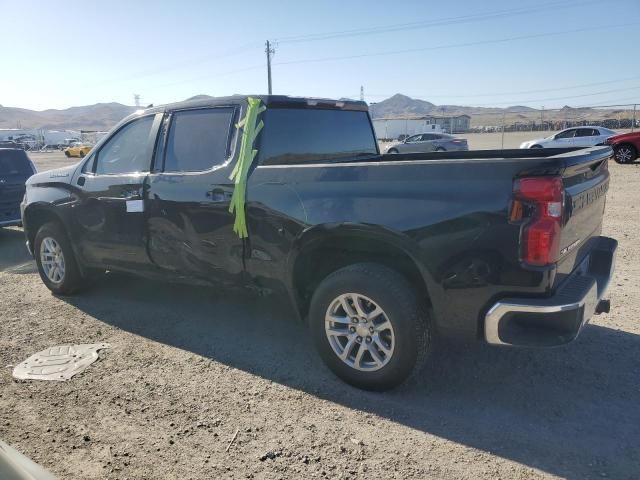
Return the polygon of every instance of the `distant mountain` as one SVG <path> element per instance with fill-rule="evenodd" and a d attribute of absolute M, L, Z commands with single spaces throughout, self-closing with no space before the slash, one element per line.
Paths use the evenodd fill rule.
<path fill-rule="evenodd" d="M 391 97 L 380 102 L 370 105 L 370 111 L 373 118 L 397 117 L 402 116 L 420 116 L 432 113 L 436 107 L 433 103 L 417 99 L 413 99 L 407 96 L 400 94 L 396 94 Z"/>
<path fill-rule="evenodd" d="M 94 105 L 74 107 L 61 110 L 52 109 L 41 111 L 37 111 L 19 108 L 0 106 L 0 128 L 34 128 L 51 129 L 94 130 L 107 131 L 123 118 L 135 111 L 137 107 L 129 106 L 113 102 L 111 103 L 99 103 Z"/>
<path fill-rule="evenodd" d="M 610 118 L 617 111 L 584 107 L 575 108 L 566 105 L 560 110 L 555 109 L 542 111 L 526 106 L 516 105 L 504 108 L 474 107 L 455 105 L 437 105 L 427 101 L 413 98 L 399 93 L 387 99 L 369 106 L 372 118 L 407 118 L 431 115 L 471 115 L 471 126 L 500 125 L 503 120 L 513 123 L 530 123 L 538 120 L 543 116 L 546 121 L 562 121 L 580 118 L 589 121 L 598 121 Z M 19 108 L 0 106 L 0 128 L 29 128 L 85 130 L 95 130 L 106 131 L 110 129 L 123 118 L 135 111 L 137 107 L 129 106 L 118 103 L 99 103 L 94 105 L 74 107 L 66 109 L 37 111 Z M 198 100 L 214 98 L 208 95 L 196 95 L 186 100 Z"/>

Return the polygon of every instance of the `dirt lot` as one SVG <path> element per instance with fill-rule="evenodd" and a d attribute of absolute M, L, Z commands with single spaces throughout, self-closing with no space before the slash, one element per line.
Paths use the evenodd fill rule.
<path fill-rule="evenodd" d="M 566 347 L 540 351 L 503 349 L 448 343 L 441 344 L 417 379 L 390 393 L 374 394 L 358 391 L 336 380 L 321 364 L 301 326 L 293 322 L 292 313 L 272 300 L 228 294 L 211 289 L 161 284 L 109 274 L 93 289 L 77 297 L 56 298 L 44 287 L 24 249 L 20 229 L 0 229 L 0 437 L 63 478 L 153 479 L 270 478 L 438 478 L 483 479 L 596 478 L 631 479 L 640 476 L 640 298 L 640 246 L 636 235 L 640 218 L 640 164 L 625 166 L 613 164 L 604 233 L 620 240 L 616 275 L 611 288 L 612 313 L 596 316 L 577 341 Z M 11 379 L 12 366 L 37 351 L 54 344 L 108 342 L 113 346 L 88 371 L 66 383 L 18 382 Z M 57 154 L 32 156 L 41 170 L 67 162 Z"/>

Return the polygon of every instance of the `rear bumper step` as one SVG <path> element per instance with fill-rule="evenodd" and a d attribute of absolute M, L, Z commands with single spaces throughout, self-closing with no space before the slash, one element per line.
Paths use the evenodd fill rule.
<path fill-rule="evenodd" d="M 596 246 L 552 297 L 542 298 L 504 298 L 490 308 L 485 317 L 484 333 L 486 342 L 493 345 L 514 346 L 555 346 L 565 344 L 575 339 L 584 325 L 588 322 L 593 315 L 609 311 L 609 301 L 604 298 L 614 270 L 617 241 L 607 237 L 600 237 Z"/>

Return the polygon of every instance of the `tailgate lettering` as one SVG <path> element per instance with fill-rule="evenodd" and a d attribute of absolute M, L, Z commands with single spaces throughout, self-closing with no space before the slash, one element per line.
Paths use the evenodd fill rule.
<path fill-rule="evenodd" d="M 575 213 L 582 209 L 587 207 L 607 194 L 609 183 L 608 180 L 595 187 L 580 194 L 572 199 L 572 213 Z"/>

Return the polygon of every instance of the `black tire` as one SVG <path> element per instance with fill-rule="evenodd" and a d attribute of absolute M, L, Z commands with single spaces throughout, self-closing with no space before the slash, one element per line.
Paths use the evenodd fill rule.
<path fill-rule="evenodd" d="M 622 164 L 628 164 L 633 163 L 636 159 L 638 155 L 637 149 L 633 145 L 625 143 L 619 145 L 614 148 L 614 159 L 617 163 Z"/>
<path fill-rule="evenodd" d="M 69 151 L 66 151 L 64 152 L 66 157 L 69 158 L 71 156 Z"/>
<path fill-rule="evenodd" d="M 80 158 L 84 158 L 86 154 L 81 150 L 80 149 L 79 154 Z"/>
<path fill-rule="evenodd" d="M 530 149 L 539 149 L 544 148 L 541 145 L 537 144 L 530 146 Z"/>
<path fill-rule="evenodd" d="M 438 152 L 445 152 L 446 150 L 445 148 L 441 147 L 437 147 L 435 151 Z"/>
<path fill-rule="evenodd" d="M 397 149 L 393 148 L 392 148 L 387 151 L 388 154 L 397 154 L 399 153 Z"/>
<path fill-rule="evenodd" d="M 371 263 L 361 263 L 345 267 L 331 274 L 321 282 L 314 294 L 310 306 L 309 317 L 311 334 L 316 347 L 322 359 L 332 372 L 344 381 L 356 387 L 367 390 L 382 391 L 396 387 L 408 378 L 417 365 L 422 363 L 429 349 L 430 339 L 430 327 L 426 307 L 418 298 L 415 291 L 404 277 L 395 271 L 383 266 Z M 351 292 L 366 296 L 382 308 L 393 328 L 395 342 L 393 352 L 385 366 L 375 371 L 362 371 L 344 363 L 333 350 L 325 331 L 325 317 L 329 308 L 340 295 Z"/>
<path fill-rule="evenodd" d="M 75 293 L 85 284 L 79 268 L 71 245 L 66 233 L 59 223 L 52 222 L 42 225 L 36 234 L 34 242 L 34 253 L 39 273 L 43 282 L 54 294 L 63 295 L 69 295 Z M 46 274 L 42 265 L 41 250 L 42 241 L 48 237 L 54 239 L 62 251 L 65 266 L 64 270 L 64 274 L 61 280 L 57 282 L 52 281 Z"/>

